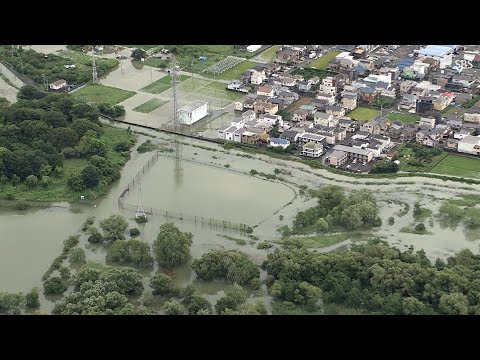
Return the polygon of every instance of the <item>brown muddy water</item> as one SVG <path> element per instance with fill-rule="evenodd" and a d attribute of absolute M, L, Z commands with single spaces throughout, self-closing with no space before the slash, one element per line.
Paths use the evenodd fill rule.
<path fill-rule="evenodd" d="M 297 195 L 300 184 L 313 189 L 325 184 L 336 184 L 351 190 L 366 188 L 372 190 L 378 198 L 383 224 L 374 234 L 401 248 L 412 245 L 418 249 L 423 248 L 430 258 L 445 257 L 465 247 L 479 253 L 479 240 L 476 234 L 465 232 L 462 225 L 454 230 L 442 227 L 434 218 L 423 221 L 432 235 L 422 235 L 399 233 L 400 228 L 413 224 L 413 204 L 418 200 L 435 214 L 444 199 L 454 198 L 460 194 L 479 193 L 479 185 L 467 185 L 426 178 L 363 180 L 330 173 L 324 170 L 315 170 L 298 163 L 272 159 L 259 155 L 246 158 L 243 153 L 232 150 L 226 151 L 216 145 L 184 138 L 180 176 L 175 176 L 173 159 L 162 156 L 144 177 L 142 191 L 144 205 L 174 211 L 180 211 L 254 225 L 258 224 L 253 234 L 263 240 L 279 240 L 277 228 L 283 225 L 290 225 L 296 213 L 314 205 L 316 200 Z M 55 257 L 61 253 L 63 239 L 78 232 L 87 217 L 95 216 L 97 226 L 99 221 L 113 214 L 121 214 L 128 219 L 131 227 L 138 227 L 141 232 L 140 239 L 152 244 L 162 223 L 168 221 L 162 216 L 150 216 L 147 224 L 138 225 L 133 221 L 134 211 L 118 209 L 117 196 L 150 158 L 152 153 L 140 154 L 133 150 L 131 160 L 123 167 L 121 180 L 114 184 L 106 197 L 92 201 L 80 200 L 72 204 L 57 203 L 47 208 L 21 212 L 4 210 L 0 212 L 0 291 L 26 291 L 35 286 L 41 288 L 41 278 Z M 261 251 L 255 247 L 258 242 L 233 231 L 214 228 L 187 220 L 169 219 L 181 229 L 194 233 L 191 255 L 195 258 L 212 249 L 238 249 L 247 253 L 259 265 L 274 248 Z M 213 304 L 222 295 L 227 285 L 220 282 L 198 282 L 189 267 L 185 266 L 174 272 L 175 281 L 182 286 L 193 281 Z M 87 259 L 105 263 L 106 246 L 91 246 L 82 235 L 80 246 L 87 250 Z M 273 182 L 231 171 L 248 172 L 252 169 L 273 175 L 275 167 L 293 174 L 282 174 L 283 181 Z M 158 137 L 152 141 L 169 142 L 170 136 L 153 131 L 131 128 Z M 409 203 L 410 210 L 405 216 L 398 216 L 401 205 L 390 202 L 395 199 Z M 48 313 L 53 307 L 53 303 L 41 296 L 41 311 Z M 139 192 L 135 189 L 125 197 L 128 204 L 136 204 Z M 251 296 L 262 298 L 268 303 L 270 299 L 264 288 Z M 245 245 L 241 245 L 223 235 L 248 241 Z M 392 227 L 386 222 L 389 216 L 395 216 L 395 223 Z M 137 145 L 149 138 L 140 135 Z M 217 150 L 213 151 L 195 146 L 200 146 Z M 284 216 L 283 222 L 279 220 L 279 214 Z M 327 249 L 334 250 L 336 245 Z M 337 245 L 346 245 L 349 241 Z"/>

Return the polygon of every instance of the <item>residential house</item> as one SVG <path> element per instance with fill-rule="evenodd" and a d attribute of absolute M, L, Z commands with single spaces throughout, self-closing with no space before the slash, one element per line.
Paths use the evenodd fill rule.
<path fill-rule="evenodd" d="M 464 93 L 457 93 L 455 97 L 455 104 L 460 105 L 462 105 L 470 100 L 473 96 L 472 94 Z"/>
<path fill-rule="evenodd" d="M 445 148 L 450 150 L 454 150 L 459 151 L 457 150 L 458 146 L 458 140 L 456 139 L 454 139 L 448 138 L 445 144 Z"/>
<path fill-rule="evenodd" d="M 293 130 L 284 130 L 280 136 L 280 138 L 288 140 L 292 143 L 296 143 L 298 139 L 298 137 L 302 134 L 298 132 Z"/>
<path fill-rule="evenodd" d="M 273 97 L 274 95 L 274 90 L 271 86 L 265 85 L 264 86 L 260 86 L 257 90 L 256 94 L 259 95 L 261 95 L 269 97 Z"/>
<path fill-rule="evenodd" d="M 68 85 L 67 84 L 66 80 L 62 79 L 61 79 L 49 84 L 49 88 L 52 90 L 59 90 L 64 88 Z"/>
<path fill-rule="evenodd" d="M 431 129 L 435 128 L 436 120 L 433 116 L 428 116 L 426 117 L 422 116 L 418 122 L 419 125 L 422 126 L 427 127 L 425 128 Z"/>
<path fill-rule="evenodd" d="M 466 137 L 466 136 L 470 136 L 474 134 L 475 133 L 475 129 L 473 128 L 467 127 L 463 127 L 454 133 L 454 138 L 460 140 Z"/>
<path fill-rule="evenodd" d="M 450 117 L 448 118 L 447 119 L 447 125 L 451 127 L 454 130 L 459 130 L 462 128 L 463 124 L 462 120 L 459 118 L 454 117 Z"/>
<path fill-rule="evenodd" d="M 254 107 L 254 105 L 257 100 L 253 98 L 248 98 L 244 101 L 243 105 L 244 109 L 253 109 Z"/>
<path fill-rule="evenodd" d="M 316 130 L 316 135 L 320 135 L 325 137 L 325 142 L 328 144 L 334 144 L 338 142 L 339 141 L 343 141 L 346 137 L 346 129 L 338 126 L 334 127 L 329 127 L 318 125 L 314 125 L 314 129 Z"/>
<path fill-rule="evenodd" d="M 469 109 L 465 111 L 463 120 L 465 121 L 463 122 L 470 122 L 480 124 L 480 110 L 473 109 Z"/>
<path fill-rule="evenodd" d="M 244 109 L 244 101 L 236 101 L 234 105 L 234 110 L 239 111 L 243 111 Z"/>
<path fill-rule="evenodd" d="M 320 100 L 326 100 L 328 105 L 332 105 L 336 102 L 335 101 L 336 96 L 332 94 L 318 93 L 317 92 L 316 98 Z"/>
<path fill-rule="evenodd" d="M 422 114 L 433 110 L 433 99 L 428 97 L 420 97 L 417 99 L 416 108 L 416 112 Z"/>
<path fill-rule="evenodd" d="M 256 113 L 252 110 L 247 110 L 242 114 L 242 118 L 243 118 L 245 122 L 246 122 L 257 119 L 256 118 Z"/>
<path fill-rule="evenodd" d="M 313 84 L 311 85 L 316 85 L 320 83 L 320 78 L 317 76 L 312 77 L 309 81 Z"/>
<path fill-rule="evenodd" d="M 286 107 L 285 106 L 284 100 L 278 97 L 274 97 L 276 98 L 269 98 L 267 101 L 268 103 L 275 104 L 277 105 L 279 110 L 282 110 Z"/>
<path fill-rule="evenodd" d="M 350 110 L 354 110 L 357 106 L 357 94 L 344 94 L 342 98 L 342 106 L 346 109 Z"/>
<path fill-rule="evenodd" d="M 335 95 L 337 92 L 337 80 L 333 77 L 326 77 L 322 80 L 322 84 L 319 85 L 319 93 L 322 93 L 331 95 Z"/>
<path fill-rule="evenodd" d="M 286 64 L 292 63 L 297 61 L 300 57 L 300 52 L 296 50 L 290 49 L 283 49 L 285 50 L 281 50 L 276 53 L 276 60 L 275 60 L 277 63 Z"/>
<path fill-rule="evenodd" d="M 335 150 L 329 155 L 328 159 L 328 163 L 333 166 L 342 166 L 347 162 L 348 156 L 346 152 L 337 150 Z"/>
<path fill-rule="evenodd" d="M 237 127 L 229 125 L 218 129 L 217 132 L 217 136 L 222 139 L 225 139 L 230 140 L 232 139 L 227 139 L 226 135 L 227 131 L 230 135 L 235 129 L 236 131 Z"/>
<path fill-rule="evenodd" d="M 251 69 L 251 74 L 250 81 L 252 84 L 259 85 L 263 83 L 266 79 L 267 78 L 264 70 L 260 71 L 258 71 L 255 69 Z"/>
<path fill-rule="evenodd" d="M 309 113 L 307 110 L 298 108 L 294 111 L 292 117 L 292 121 L 297 122 L 302 121 L 306 121 L 307 117 Z"/>
<path fill-rule="evenodd" d="M 329 104 L 327 100 L 326 100 L 315 98 L 314 98 L 311 103 L 311 105 L 315 106 L 316 110 L 319 111 L 324 111 L 327 105 L 328 106 Z"/>
<path fill-rule="evenodd" d="M 309 157 L 317 158 L 321 156 L 323 152 L 323 145 L 321 144 L 316 143 L 312 142 L 308 142 L 303 145 L 301 155 Z"/>
<path fill-rule="evenodd" d="M 245 118 L 241 117 L 237 117 L 232 120 L 230 126 L 235 126 L 237 128 L 243 128 L 245 126 L 246 122 Z M 250 122 L 250 119 L 249 120 Z"/>
<path fill-rule="evenodd" d="M 377 90 L 367 86 L 363 87 L 358 88 L 358 93 L 359 101 L 363 103 L 371 104 L 375 102 L 378 95 L 378 91 Z"/>
<path fill-rule="evenodd" d="M 303 109 L 307 111 L 308 113 L 307 119 L 313 119 L 314 117 L 314 115 L 317 110 L 315 106 L 310 104 L 300 105 L 300 109 Z"/>
<path fill-rule="evenodd" d="M 319 144 L 321 144 L 325 142 L 325 136 L 320 135 L 312 133 L 305 132 L 298 137 L 298 141 L 300 144 L 304 144 L 309 142 L 313 142 Z"/>
<path fill-rule="evenodd" d="M 278 106 L 277 104 L 267 103 L 266 102 L 264 103 L 256 102 L 254 105 L 254 112 L 258 114 L 263 114 L 267 113 L 272 114 L 276 114 L 278 111 Z"/>
<path fill-rule="evenodd" d="M 475 155 L 480 155 L 480 136 L 467 136 L 458 142 L 458 152 L 470 154 Z"/>
<path fill-rule="evenodd" d="M 331 105 L 326 107 L 326 113 L 329 114 L 339 117 L 344 116 L 345 114 L 345 109 L 342 107 L 334 105 Z"/>
<path fill-rule="evenodd" d="M 416 96 L 412 94 L 404 93 L 398 105 L 398 110 L 409 110 L 414 109 L 416 108 L 417 96 Z"/>
<path fill-rule="evenodd" d="M 254 145 L 258 143 L 259 139 L 259 135 L 257 133 L 250 131 L 244 131 L 241 135 L 241 143 Z"/>
<path fill-rule="evenodd" d="M 462 74 L 457 74 L 459 75 L 454 75 L 452 78 L 452 83 L 460 84 L 465 88 L 470 88 L 473 84 L 475 81 L 475 80 L 474 76 L 470 75 Z"/>
<path fill-rule="evenodd" d="M 342 151 L 346 153 L 347 155 L 348 160 L 355 160 L 368 163 L 372 160 L 373 156 L 372 152 L 369 150 L 357 148 L 349 146 L 341 145 L 335 145 L 334 150 Z"/>
<path fill-rule="evenodd" d="M 388 135 L 388 130 L 391 125 L 391 122 L 387 120 L 383 119 L 375 120 L 376 119 L 368 121 L 361 126 L 361 130 L 369 132 L 371 134 Z"/>
<path fill-rule="evenodd" d="M 293 92 L 281 92 L 278 94 L 278 98 L 284 101 L 285 106 L 287 106 L 296 101 L 299 99 L 299 95 L 297 93 Z"/>
<path fill-rule="evenodd" d="M 224 130 L 224 132 L 225 140 L 234 141 L 234 132 L 238 129 L 234 126 L 232 126 Z"/>
<path fill-rule="evenodd" d="M 284 149 L 285 149 L 290 145 L 290 141 L 286 139 L 278 138 L 270 138 L 270 143 L 268 144 L 272 147 L 281 147 Z"/>
<path fill-rule="evenodd" d="M 233 132 L 233 141 L 241 143 L 242 141 L 242 134 L 245 132 L 247 132 L 247 130 L 243 128 L 238 128 L 237 130 Z"/>
<path fill-rule="evenodd" d="M 276 115 L 268 113 L 267 113 L 259 116 L 259 120 L 267 122 L 273 125 L 273 126 L 278 123 L 279 128 L 280 127 L 283 127 L 284 124 L 283 119 L 281 115 Z"/>
<path fill-rule="evenodd" d="M 417 82 L 410 80 L 404 80 L 400 85 L 400 92 L 404 92 L 407 93 L 411 91 L 417 84 Z"/>
<path fill-rule="evenodd" d="M 310 81 L 302 81 L 298 83 L 298 87 L 299 91 L 304 92 L 309 92 L 311 90 L 312 84 Z"/>
<path fill-rule="evenodd" d="M 317 124 L 323 126 L 332 127 L 336 126 L 336 125 L 338 121 L 334 120 L 334 116 L 331 114 L 324 113 L 319 111 L 316 111 L 314 115 L 314 124 Z"/>
<path fill-rule="evenodd" d="M 284 75 L 280 77 L 280 78 L 282 82 L 281 84 L 284 86 L 289 87 L 293 87 L 296 85 L 297 81 L 295 78 L 289 75 Z"/>
<path fill-rule="evenodd" d="M 354 123 L 351 119 L 345 118 L 340 118 L 338 122 L 338 126 L 343 129 L 345 129 L 346 132 L 350 132 L 351 133 L 355 132 L 355 128 Z"/>

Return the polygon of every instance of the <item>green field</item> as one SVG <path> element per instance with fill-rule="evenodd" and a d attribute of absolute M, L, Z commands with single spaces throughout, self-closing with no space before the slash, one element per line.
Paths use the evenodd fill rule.
<path fill-rule="evenodd" d="M 457 117 L 461 117 L 463 114 L 467 109 L 462 107 L 448 106 L 445 110 L 441 111 L 442 115 L 445 117 L 453 116 Z"/>
<path fill-rule="evenodd" d="M 290 240 L 300 240 L 306 248 L 321 248 L 333 245 L 349 239 L 355 240 L 359 240 L 369 236 L 368 234 L 364 234 L 360 232 L 343 232 L 339 233 L 327 234 L 313 236 L 299 237 L 283 239 L 275 242 L 281 244 Z"/>
<path fill-rule="evenodd" d="M 154 94 L 159 94 L 167 90 L 171 87 L 171 79 L 170 75 L 168 75 L 152 83 L 141 89 L 139 90 L 146 92 Z M 180 75 L 180 82 L 181 82 L 189 78 L 188 76 L 184 75 Z"/>
<path fill-rule="evenodd" d="M 226 83 L 212 82 L 211 83 L 199 89 L 197 93 L 207 96 L 212 97 L 219 98 L 227 100 L 234 101 L 238 99 L 244 95 L 239 92 L 234 91 L 230 91 L 226 89 Z"/>
<path fill-rule="evenodd" d="M 410 155 L 410 160 L 408 161 L 416 160 L 413 150 L 402 145 L 397 149 L 400 155 L 399 162 L 400 160 L 400 170 L 410 172 L 432 172 L 432 169 L 446 157 L 449 155 L 445 152 L 443 152 L 439 155 L 432 157 L 430 162 L 422 162 L 421 166 L 415 166 L 408 164 L 406 159 L 402 155 Z"/>
<path fill-rule="evenodd" d="M 473 159 L 449 154 L 432 169 L 431 168 L 431 172 L 441 174 L 458 176 L 463 177 L 476 178 L 480 178 L 480 159 Z"/>
<path fill-rule="evenodd" d="M 178 85 L 178 91 L 183 92 L 187 92 L 189 93 L 198 90 L 198 89 L 207 85 L 212 82 L 210 81 L 212 80 L 206 80 L 202 79 L 194 78 L 189 77 L 189 78 Z"/>
<path fill-rule="evenodd" d="M 318 69 L 326 69 L 331 61 L 339 54 L 342 52 L 338 51 L 329 51 L 324 55 L 310 63 L 309 66 Z"/>
<path fill-rule="evenodd" d="M 52 183 L 48 188 L 38 187 L 31 189 L 24 184 L 16 185 L 8 184 L 0 186 L 0 199 L 8 194 L 12 194 L 16 201 L 40 201 L 44 202 L 71 201 L 79 200 L 80 195 L 84 195 L 88 198 L 97 198 L 106 194 L 110 187 L 101 183 L 94 188 L 83 191 L 81 194 L 71 190 L 67 184 L 67 179 L 72 172 L 78 172 L 82 170 L 88 162 L 86 159 L 64 159 L 64 173 L 62 177 L 51 176 Z M 122 129 L 107 125 L 103 126 L 104 132 L 99 138 L 107 147 L 107 158 L 113 162 L 121 166 L 125 163 L 125 158 L 119 153 L 114 150 L 115 145 L 120 142 L 130 140 L 136 136 Z"/>
<path fill-rule="evenodd" d="M 279 50 L 280 46 L 281 45 L 274 45 L 259 54 L 258 57 L 260 59 L 267 62 L 274 62 L 274 61 L 276 57 L 276 52 Z"/>
<path fill-rule="evenodd" d="M 369 121 L 375 117 L 380 113 L 380 111 L 372 109 L 360 107 L 359 107 L 345 115 L 353 119 L 365 122 Z"/>
<path fill-rule="evenodd" d="M 386 118 L 393 121 L 400 121 L 403 123 L 415 123 L 419 120 L 419 116 L 417 115 L 407 114 L 391 113 L 387 115 Z"/>
<path fill-rule="evenodd" d="M 240 75 L 247 70 L 251 69 L 257 65 L 255 62 L 247 60 L 226 71 L 214 77 L 217 79 L 228 80 L 239 79 Z"/>
<path fill-rule="evenodd" d="M 132 109 L 135 111 L 143 113 L 149 113 L 158 108 L 164 105 L 170 101 L 161 100 L 156 98 L 152 99 L 151 99 L 144 103 Z"/>
<path fill-rule="evenodd" d="M 108 86 L 97 84 L 89 84 L 84 87 L 73 93 L 72 95 L 77 98 L 87 102 L 100 103 L 107 103 L 113 105 L 115 105 L 127 99 L 136 94 L 134 91 L 129 91 L 116 88 Z"/>

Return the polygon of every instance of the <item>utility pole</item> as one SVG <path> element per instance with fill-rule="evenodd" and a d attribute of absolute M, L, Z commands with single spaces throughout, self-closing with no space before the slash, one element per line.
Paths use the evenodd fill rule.
<path fill-rule="evenodd" d="M 173 127 L 174 131 L 173 138 L 173 143 L 175 152 L 174 167 L 175 185 L 179 186 L 182 180 L 182 170 L 181 161 L 182 145 L 179 139 L 179 135 L 181 128 L 180 120 L 178 116 L 177 89 L 177 85 L 179 82 L 179 73 L 180 69 L 177 63 L 176 58 L 174 53 L 171 62 L 170 74 L 171 78 L 172 90 L 173 120 Z"/>

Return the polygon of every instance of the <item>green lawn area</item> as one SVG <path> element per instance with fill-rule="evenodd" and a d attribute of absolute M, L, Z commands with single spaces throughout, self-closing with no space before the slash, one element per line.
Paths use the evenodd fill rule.
<path fill-rule="evenodd" d="M 143 113 L 149 113 L 158 108 L 164 105 L 170 101 L 161 100 L 156 98 L 150 100 L 132 109 L 135 111 Z"/>
<path fill-rule="evenodd" d="M 443 152 L 439 155 L 432 157 L 430 162 L 422 162 L 422 166 L 413 166 L 407 163 L 407 160 L 402 156 L 406 155 L 410 155 L 410 160 L 408 161 L 416 160 L 413 150 L 402 145 L 398 149 L 400 156 L 399 160 L 400 162 L 400 170 L 408 172 L 432 172 L 432 169 L 446 157 L 449 156 L 448 153 L 441 151 Z"/>
<path fill-rule="evenodd" d="M 462 107 L 448 106 L 446 109 L 441 112 L 445 118 L 446 117 L 453 116 L 460 117 L 467 109 Z"/>
<path fill-rule="evenodd" d="M 227 90 L 226 87 L 227 86 L 225 83 L 213 82 L 198 90 L 198 93 L 206 96 L 224 99 L 227 100 L 234 101 L 238 99 L 244 95 L 239 92 Z"/>
<path fill-rule="evenodd" d="M 318 69 L 326 69 L 331 61 L 339 54 L 342 52 L 338 51 L 329 51 L 324 55 L 310 63 L 309 66 Z"/>
<path fill-rule="evenodd" d="M 480 178 L 480 159 L 472 159 L 450 154 L 441 160 L 437 165 L 431 169 L 431 172 L 441 174 L 458 176 L 465 177 L 476 178 Z"/>
<path fill-rule="evenodd" d="M 165 91 L 171 87 L 171 79 L 170 75 L 168 75 L 152 83 L 141 89 L 140 90 L 140 91 L 149 92 L 147 93 L 157 94 L 161 93 Z M 180 82 L 182 82 L 190 77 L 185 75 L 180 75 Z"/>
<path fill-rule="evenodd" d="M 350 117 L 350 118 L 364 122 L 370 121 L 372 119 L 377 116 L 380 112 L 380 111 L 374 109 L 359 107 L 357 107 L 357 108 L 346 114 L 346 116 Z"/>
<path fill-rule="evenodd" d="M 97 84 L 89 84 L 84 87 L 73 93 L 72 95 L 77 98 L 83 100 L 87 102 L 100 103 L 107 103 L 113 105 L 115 105 L 127 99 L 136 94 L 134 91 L 129 91 L 108 86 Z"/>
<path fill-rule="evenodd" d="M 247 70 L 251 69 L 257 65 L 257 63 L 252 61 L 247 60 L 222 73 L 217 76 L 216 75 L 216 79 L 228 80 L 239 79 L 240 75 Z"/>
<path fill-rule="evenodd" d="M 387 115 L 386 118 L 393 121 L 400 121 L 403 123 L 415 123 L 419 120 L 419 116 L 418 115 L 408 114 L 391 113 Z"/>
<path fill-rule="evenodd" d="M 257 56 L 262 60 L 268 62 L 274 62 L 274 61 L 276 57 L 276 52 L 279 50 L 280 46 L 281 45 L 274 45 L 272 46 L 261 53 Z"/>
<path fill-rule="evenodd" d="M 51 176 L 52 183 L 47 189 L 40 186 L 32 189 L 23 184 L 13 186 L 12 184 L 2 185 L 0 188 L 0 197 L 10 194 L 14 195 L 16 201 L 41 201 L 45 202 L 62 201 L 74 201 L 80 199 L 80 195 L 84 195 L 88 198 L 96 198 L 105 195 L 111 187 L 100 184 L 95 188 L 78 193 L 73 191 L 68 187 L 67 182 L 69 175 L 73 172 L 80 172 L 88 163 L 87 159 L 64 159 L 64 174 L 60 177 Z M 133 139 L 135 135 L 126 131 L 126 130 L 107 125 L 103 125 L 104 132 L 99 139 L 107 145 L 107 158 L 121 166 L 127 161 L 122 155 L 114 150 L 116 144 L 123 141 Z"/>

